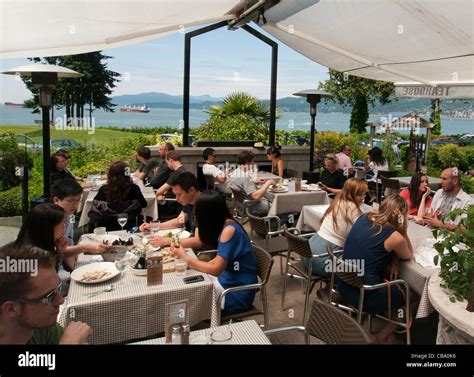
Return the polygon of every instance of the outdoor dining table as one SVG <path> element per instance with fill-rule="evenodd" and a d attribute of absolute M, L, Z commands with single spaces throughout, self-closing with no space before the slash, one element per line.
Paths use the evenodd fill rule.
<path fill-rule="evenodd" d="M 147 202 L 147 207 L 142 209 L 142 213 L 144 217 L 152 217 L 153 219 L 157 219 L 158 215 L 157 200 L 156 195 L 152 187 L 144 186 L 143 181 L 137 180 L 135 183 L 140 189 L 144 197 Z M 98 188 L 91 188 L 86 191 L 86 189 L 84 190 L 83 197 L 85 196 L 88 190 L 87 197 L 82 208 L 81 216 L 77 227 L 83 226 L 89 223 L 89 218 L 88 214 L 92 206 L 93 201 L 98 192 Z"/>
<path fill-rule="evenodd" d="M 212 344 L 244 345 L 271 345 L 271 343 L 262 330 L 258 323 L 253 320 L 248 320 L 242 322 L 232 323 L 229 325 L 225 325 L 217 327 L 194 331 L 190 333 L 190 339 L 192 344 L 192 339 L 198 337 L 206 339 Z M 216 342 L 211 340 L 211 333 L 217 330 L 223 330 L 221 329 L 228 330 L 232 333 L 232 338 L 223 342 Z M 130 343 L 130 345 L 162 345 L 166 344 L 164 336 L 163 338 L 158 338 L 134 343 Z"/>
<path fill-rule="evenodd" d="M 420 297 L 420 303 L 416 314 L 416 318 L 423 318 L 427 317 L 434 312 L 434 308 L 430 302 L 428 295 L 428 283 L 431 276 L 440 270 L 437 268 L 430 268 L 424 267 L 413 258 L 409 260 L 401 260 L 399 266 L 399 278 L 405 280 L 413 291 L 415 291 Z M 302 210 L 296 226 L 300 231 L 318 231 L 320 227 L 320 221 L 329 205 L 317 205 L 315 206 L 305 206 Z M 411 221 L 408 223 L 408 236 L 411 241 L 414 251 L 427 239 L 432 237 L 431 229 Z M 360 208 L 366 213 L 371 211 L 373 207 L 363 204 Z"/>
<path fill-rule="evenodd" d="M 438 330 L 436 344 L 474 344 L 474 312 L 469 312 L 466 310 L 467 304 L 467 300 L 451 302 L 447 289 L 440 286 L 441 280 L 439 274 L 434 274 L 430 279 L 428 287 L 428 294 L 431 302 L 436 310 L 439 314 Z"/>
<path fill-rule="evenodd" d="M 268 190 L 265 196 L 271 203 L 270 209 L 267 216 L 276 216 L 280 214 L 296 213 L 300 213 L 306 205 L 307 206 L 317 204 L 329 204 L 329 199 L 327 194 L 324 190 L 312 191 L 292 191 L 281 193 L 274 193 Z"/>
<path fill-rule="evenodd" d="M 274 180 L 277 184 L 281 179 L 281 177 L 272 173 L 264 171 L 258 171 L 256 177 L 259 180 L 263 179 L 264 180 Z"/>
<path fill-rule="evenodd" d="M 136 276 L 128 269 L 123 272 L 123 277 L 119 275 L 110 280 L 95 284 L 85 284 L 71 280 L 69 291 L 65 305 L 57 321 L 64 327 L 71 321 L 81 321 L 88 324 L 94 330 L 88 343 L 95 344 L 107 344 L 131 341 L 148 337 L 164 332 L 165 326 L 165 304 L 185 300 L 189 300 L 189 319 L 190 325 L 195 325 L 204 320 L 211 320 L 211 326 L 217 326 L 217 300 L 213 283 L 207 275 L 192 269 L 186 270 L 186 276 L 203 275 L 204 281 L 185 285 L 182 276 L 177 276 L 175 272 L 163 273 L 163 283 L 159 285 L 147 286 L 147 276 Z M 95 256 L 80 254 L 78 260 L 77 267 L 103 259 L 100 255 Z M 102 293 L 90 298 L 91 293 L 102 290 L 110 284 L 114 284 L 116 288 L 111 291 Z M 93 235 L 86 235 L 81 237 L 79 244 L 88 238 Z M 189 249 L 188 254 L 195 258 L 193 251 Z"/>

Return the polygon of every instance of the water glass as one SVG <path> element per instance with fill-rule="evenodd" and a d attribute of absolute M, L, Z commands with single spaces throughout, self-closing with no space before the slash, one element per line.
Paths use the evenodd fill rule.
<path fill-rule="evenodd" d="M 175 271 L 177 276 L 184 276 L 186 275 L 187 267 L 187 263 L 185 260 L 181 259 L 175 259 Z"/>
<path fill-rule="evenodd" d="M 105 235 L 107 234 L 106 229 L 105 227 L 98 227 L 94 229 L 94 235 Z"/>
<path fill-rule="evenodd" d="M 161 225 L 160 221 L 152 221 L 150 224 L 150 229 L 152 234 L 157 235 L 160 229 Z"/>

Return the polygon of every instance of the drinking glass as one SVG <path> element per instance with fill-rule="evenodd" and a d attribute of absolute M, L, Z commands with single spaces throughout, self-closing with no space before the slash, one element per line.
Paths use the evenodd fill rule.
<path fill-rule="evenodd" d="M 115 261 L 115 265 L 118 270 L 120 271 L 121 276 L 123 276 L 123 273 L 125 270 L 130 264 L 132 258 L 129 256 L 127 252 L 123 252 L 125 253 L 118 255 Z"/>
<path fill-rule="evenodd" d="M 161 224 L 159 220 L 155 220 L 157 221 L 152 221 L 150 224 L 150 229 L 152 234 L 157 235 L 160 229 Z"/>
<path fill-rule="evenodd" d="M 176 258 L 175 261 L 175 271 L 177 276 L 184 276 L 186 275 L 187 267 L 187 263 L 184 259 L 180 259 Z"/>
<path fill-rule="evenodd" d="M 223 344 L 227 343 L 230 344 L 232 339 L 233 335 L 232 331 L 230 330 L 231 322 L 226 326 L 222 326 L 218 327 L 211 332 L 211 343 L 214 344 Z"/>
<path fill-rule="evenodd" d="M 121 227 L 121 231 L 123 235 L 124 226 L 126 225 L 126 224 L 128 220 L 128 215 L 126 213 L 122 213 L 118 215 L 117 219 L 118 223 Z"/>

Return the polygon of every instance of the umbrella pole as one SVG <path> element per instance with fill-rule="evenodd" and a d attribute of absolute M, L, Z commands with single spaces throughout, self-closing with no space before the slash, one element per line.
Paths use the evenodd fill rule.
<path fill-rule="evenodd" d="M 51 164 L 50 141 L 50 127 L 49 106 L 43 106 L 42 109 L 43 135 L 43 184 L 44 186 L 43 191 L 43 195 L 46 199 L 50 197 L 50 178 Z"/>

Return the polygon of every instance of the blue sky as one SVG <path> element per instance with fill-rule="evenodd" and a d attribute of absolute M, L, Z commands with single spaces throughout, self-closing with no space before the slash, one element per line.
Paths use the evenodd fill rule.
<path fill-rule="evenodd" d="M 263 99 L 269 98 L 270 86 L 271 47 L 243 30 L 232 31 L 222 28 L 206 34 L 193 38 L 191 68 L 191 96 L 207 94 L 216 97 L 222 97 L 233 91 L 240 90 L 246 91 Z M 176 33 L 156 40 L 103 51 L 104 53 L 115 58 L 109 60 L 109 68 L 124 75 L 122 82 L 118 83 L 114 95 L 143 93 L 144 92 L 162 92 L 174 95 L 182 94 L 183 80 L 184 34 Z M 306 58 L 279 42 L 278 79 L 277 98 L 291 96 L 295 91 L 316 87 L 319 81 L 327 79 L 327 68 L 320 65 Z M 31 96 L 22 81 L 16 81 L 14 77 L 0 75 L 0 102 L 21 102 Z M 29 62 L 25 59 L 2 59 L 0 63 L 0 68 L 3 71 Z"/>

